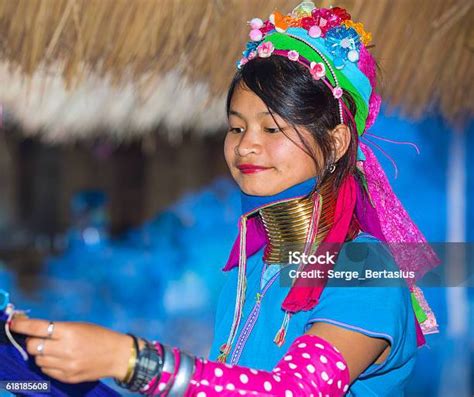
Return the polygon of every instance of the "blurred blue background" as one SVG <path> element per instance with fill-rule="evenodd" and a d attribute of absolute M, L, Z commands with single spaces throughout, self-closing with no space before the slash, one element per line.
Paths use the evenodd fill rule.
<path fill-rule="evenodd" d="M 49 319 L 93 322 L 121 331 L 134 333 L 180 347 L 199 355 L 207 355 L 213 335 L 213 322 L 216 300 L 225 276 L 221 271 L 237 231 L 236 224 L 240 209 L 239 191 L 229 178 L 221 177 L 204 187 L 188 193 L 139 227 L 129 229 L 118 238 L 111 238 L 108 232 L 107 197 L 99 191 L 83 191 L 75 196 L 71 205 L 73 223 L 65 236 L 68 248 L 62 254 L 48 257 L 44 261 L 36 290 L 27 294 L 19 287 L 16 274 L 0 263 L 0 287 L 10 292 L 12 300 L 18 308 L 29 309 L 31 316 Z M 372 145 L 374 151 L 384 167 L 394 189 L 410 214 L 431 242 L 474 241 L 474 168 L 470 161 L 474 148 L 474 124 L 460 132 L 455 132 L 444 124 L 442 118 L 434 116 L 415 123 L 395 115 L 380 117 L 370 132 L 383 137 L 417 144 L 421 151 L 419 156 L 409 145 L 396 145 L 368 137 L 391 155 L 399 170 L 397 178 L 390 162 Z M 406 396 L 471 396 L 474 392 L 474 332 L 474 294 L 472 288 L 425 288 L 424 293 L 437 317 L 441 333 L 428 336 L 428 346 L 421 349 L 413 378 L 407 388 Z"/>

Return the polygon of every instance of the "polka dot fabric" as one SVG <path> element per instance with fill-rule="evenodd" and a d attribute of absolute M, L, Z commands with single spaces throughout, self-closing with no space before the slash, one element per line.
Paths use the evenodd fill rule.
<path fill-rule="evenodd" d="M 184 397 L 246 396 L 280 396 L 284 397 L 309 396 L 327 396 L 336 397 L 345 395 L 349 387 L 349 373 L 346 362 L 339 351 L 331 344 L 318 336 L 306 334 L 295 339 L 287 352 L 271 372 L 244 367 L 214 362 L 202 359 L 196 359 L 196 366 L 194 374 L 189 386 Z M 157 387 L 150 387 L 141 391 L 146 395 L 164 395 Z"/>

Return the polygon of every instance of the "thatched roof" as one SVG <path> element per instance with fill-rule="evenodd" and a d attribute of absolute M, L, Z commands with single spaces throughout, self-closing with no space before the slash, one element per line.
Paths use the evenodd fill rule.
<path fill-rule="evenodd" d="M 0 99 L 7 111 L 22 123 L 27 131 L 34 132 L 43 126 L 42 135 L 58 140 L 87 135 L 93 131 L 108 130 L 120 135 L 148 130 L 162 124 L 174 133 L 178 127 L 191 127 L 205 132 L 214 129 L 223 123 L 223 95 L 234 71 L 235 64 L 247 39 L 248 28 L 245 22 L 255 16 L 266 17 L 277 7 L 284 12 L 290 11 L 298 1 L 216 0 L 0 0 Z M 355 20 L 360 20 L 373 35 L 373 52 L 383 70 L 382 95 L 392 108 L 400 108 L 408 115 L 418 117 L 436 105 L 444 117 L 452 123 L 459 125 L 474 114 L 474 32 L 472 25 L 474 14 L 474 2 L 463 0 L 342 0 L 338 1 L 315 1 L 317 6 L 339 5 L 347 8 Z"/>

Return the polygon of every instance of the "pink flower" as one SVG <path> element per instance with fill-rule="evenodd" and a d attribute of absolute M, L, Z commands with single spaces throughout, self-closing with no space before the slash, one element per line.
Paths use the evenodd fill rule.
<path fill-rule="evenodd" d="M 316 8 L 312 10 L 312 17 L 316 25 L 320 27 L 322 32 L 321 36 L 324 37 L 327 31 L 332 28 L 340 25 L 347 16 L 343 9 L 337 8 L 337 10 L 331 9 L 320 8 L 320 9 Z"/>
<path fill-rule="evenodd" d="M 290 50 L 287 55 L 288 59 L 292 61 L 297 61 L 299 58 L 299 54 L 298 52 L 294 50 Z"/>
<path fill-rule="evenodd" d="M 251 51 L 248 56 L 248 60 L 252 60 L 253 59 L 257 56 L 257 52 L 255 51 Z"/>
<path fill-rule="evenodd" d="M 333 94 L 334 98 L 338 99 L 342 97 L 343 93 L 343 91 L 341 87 L 338 86 L 333 89 Z"/>
<path fill-rule="evenodd" d="M 326 69 L 324 64 L 322 63 L 311 62 L 310 67 L 310 72 L 314 79 L 318 80 L 326 75 Z"/>
<path fill-rule="evenodd" d="M 274 50 L 275 49 L 273 43 L 271 42 L 266 42 L 261 44 L 257 47 L 258 55 L 259 57 L 264 58 L 270 57 Z"/>
<path fill-rule="evenodd" d="M 248 64 L 249 59 L 245 57 L 242 57 L 239 62 L 239 68 L 246 64 L 247 62 Z"/>

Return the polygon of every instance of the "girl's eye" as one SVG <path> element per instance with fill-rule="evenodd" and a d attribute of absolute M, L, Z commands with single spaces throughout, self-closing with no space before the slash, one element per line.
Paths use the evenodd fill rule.
<path fill-rule="evenodd" d="M 229 127 L 228 132 L 237 133 L 242 133 L 244 129 L 239 127 Z"/>
<path fill-rule="evenodd" d="M 281 131 L 280 128 L 265 128 L 264 130 L 269 133 L 276 133 Z"/>

